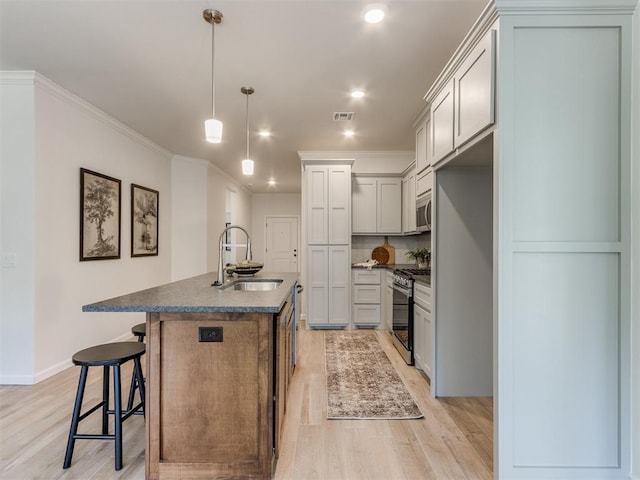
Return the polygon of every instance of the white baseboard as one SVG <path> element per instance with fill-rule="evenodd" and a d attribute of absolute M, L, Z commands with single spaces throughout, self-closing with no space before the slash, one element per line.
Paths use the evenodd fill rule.
<path fill-rule="evenodd" d="M 30 385 L 34 383 L 32 375 L 0 375 L 0 385 Z"/>
<path fill-rule="evenodd" d="M 37 383 L 58 373 L 72 366 L 72 362 L 70 358 L 57 364 L 40 371 L 34 377 L 34 382 L 32 383 Z"/>
<path fill-rule="evenodd" d="M 0 385 L 32 385 L 48 378 L 74 365 L 73 364 L 70 358 L 46 368 L 38 372 L 34 375 L 0 375 Z M 132 336 L 130 331 L 104 343 L 121 342 L 131 340 Z"/>

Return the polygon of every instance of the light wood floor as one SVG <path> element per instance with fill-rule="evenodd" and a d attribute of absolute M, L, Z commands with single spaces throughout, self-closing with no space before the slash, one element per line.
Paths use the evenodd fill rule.
<path fill-rule="evenodd" d="M 491 479 L 493 449 L 492 402 L 490 398 L 463 398 L 431 399 L 429 386 L 419 371 L 404 364 L 392 345 L 388 332 L 376 332 L 389 357 L 415 398 L 426 418 L 414 420 L 327 420 L 324 363 L 324 332 L 301 329 L 299 333 L 299 351 L 298 364 L 290 386 L 282 447 L 275 476 L 276 480 L 346 479 L 350 480 Z M 33 386 L 0 386 L 0 476 L 3 480 L 104 479 L 144 479 L 144 420 L 135 415 L 124 423 L 124 468 L 118 472 L 114 470 L 112 442 L 79 440 L 76 445 L 71 469 L 63 470 L 62 465 L 79 368 L 73 367 Z M 85 406 L 97 403 L 101 395 L 100 369 L 91 369 L 85 396 Z M 99 414 L 94 414 L 80 424 L 81 432 L 99 431 Z M 127 368 L 122 382 L 128 382 L 131 371 Z"/>

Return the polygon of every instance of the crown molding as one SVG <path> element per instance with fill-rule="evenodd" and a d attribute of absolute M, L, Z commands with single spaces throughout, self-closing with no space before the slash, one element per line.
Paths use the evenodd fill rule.
<path fill-rule="evenodd" d="M 33 85 L 34 87 L 54 96 L 59 99 L 85 113 L 121 134 L 154 151 L 168 159 L 172 157 L 173 153 L 165 149 L 120 121 L 104 112 L 80 97 L 49 79 L 36 71 L 2 71 L 0 74 L 0 85 Z"/>
<path fill-rule="evenodd" d="M 595 15 L 610 14 L 633 14 L 639 0 L 494 0 L 495 5 L 499 15 L 547 14 L 591 14 Z"/>
<path fill-rule="evenodd" d="M 357 160 L 376 159 L 413 159 L 415 154 L 413 151 L 298 151 L 297 153 L 301 161 L 306 164 L 310 164 L 310 162 L 327 161 L 335 162 L 352 163 Z"/>

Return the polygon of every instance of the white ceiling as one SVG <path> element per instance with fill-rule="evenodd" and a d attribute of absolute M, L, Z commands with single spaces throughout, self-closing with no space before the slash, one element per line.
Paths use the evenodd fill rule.
<path fill-rule="evenodd" d="M 143 0 L 0 0 L 0 70 L 36 70 L 175 154 L 209 160 L 254 192 L 300 192 L 300 169 L 297 150 L 366 151 L 414 150 L 412 123 L 423 107 L 422 97 L 484 8 L 487 0 L 388 0 L 388 16 L 382 24 L 365 24 L 359 15 L 366 2 L 355 0 L 235 0 L 231 1 Z M 225 123 L 222 144 L 209 144 L 204 139 L 203 121 L 211 116 L 211 27 L 201 16 L 206 7 L 221 10 L 225 20 L 215 27 L 216 117 Z M 241 86 L 254 86 L 255 92 L 250 98 L 251 156 L 256 161 L 255 176 L 243 177 L 240 166 L 246 150 L 245 97 L 240 91 Z M 333 111 L 353 111 L 356 115 L 350 125 L 356 132 L 355 138 L 343 138 L 345 123 L 332 121 Z M 368 96 L 356 101 L 347 95 L 353 87 L 365 88 Z M 274 132 L 271 138 L 261 139 L 254 133 L 264 127 Z M 278 186 L 267 187 L 267 179 L 274 176 Z"/>

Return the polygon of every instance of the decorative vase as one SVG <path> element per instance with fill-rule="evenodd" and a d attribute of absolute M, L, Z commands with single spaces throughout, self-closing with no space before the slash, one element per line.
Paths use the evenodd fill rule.
<path fill-rule="evenodd" d="M 418 268 L 422 269 L 424 268 L 428 268 L 428 262 L 426 261 L 417 261 L 417 264 Z"/>

